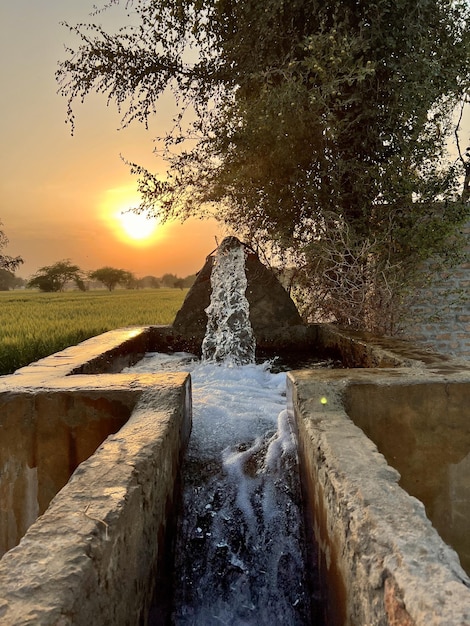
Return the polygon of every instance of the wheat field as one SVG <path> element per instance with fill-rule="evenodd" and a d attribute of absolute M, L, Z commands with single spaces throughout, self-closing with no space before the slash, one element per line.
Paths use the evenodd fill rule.
<path fill-rule="evenodd" d="M 185 297 L 187 290 L 161 288 L 157 289 L 139 290 L 91 291 L 85 292 L 73 291 L 57 293 L 44 293 L 23 290 L 0 292 L 0 375 L 7 374 L 38 359 L 111 329 L 132 325 L 171 324 Z"/>

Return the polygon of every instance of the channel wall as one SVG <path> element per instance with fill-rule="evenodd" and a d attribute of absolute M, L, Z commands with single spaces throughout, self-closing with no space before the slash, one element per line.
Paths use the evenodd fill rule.
<path fill-rule="evenodd" d="M 180 460 L 191 429 L 191 391 L 189 374 L 139 375 L 95 372 L 112 371 L 130 364 L 151 347 L 147 327 L 110 332 L 58 353 L 0 379 L 0 475 L 2 550 L 8 550 L 0 561 L 0 622 L 2 626 L 131 625 L 146 623 L 149 615 L 164 622 L 169 597 L 167 545 L 171 536 Z"/>

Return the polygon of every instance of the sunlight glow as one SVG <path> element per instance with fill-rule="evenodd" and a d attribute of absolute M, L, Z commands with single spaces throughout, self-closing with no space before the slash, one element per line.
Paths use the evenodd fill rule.
<path fill-rule="evenodd" d="M 156 229 L 158 224 L 156 218 L 149 218 L 145 215 L 124 211 L 119 211 L 114 215 L 120 222 L 122 227 L 125 232 L 131 239 L 140 240 L 148 238 L 153 234 Z"/>
<path fill-rule="evenodd" d="M 164 228 L 160 223 L 158 219 L 154 217 L 150 218 L 144 213 L 138 214 L 131 211 L 132 207 L 138 206 L 140 198 L 136 193 L 134 188 L 125 186 L 106 190 L 103 196 L 100 206 L 101 214 L 104 222 L 118 240 L 133 246 L 149 246 L 164 237 Z"/>

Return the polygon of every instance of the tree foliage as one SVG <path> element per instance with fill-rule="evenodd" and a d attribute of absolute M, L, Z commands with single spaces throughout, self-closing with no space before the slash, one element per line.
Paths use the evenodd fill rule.
<path fill-rule="evenodd" d="M 61 93 L 68 98 L 70 122 L 74 122 L 72 104 L 94 91 L 102 92 L 122 110 L 122 123 L 146 122 L 157 111 L 158 99 L 169 87 L 181 107 L 173 128 L 161 141 L 169 166 L 166 181 L 133 163 L 143 198 L 141 210 L 157 211 L 162 219 L 213 214 L 253 244 L 268 245 L 283 261 L 299 267 L 297 286 L 306 314 L 312 316 L 319 305 L 337 321 L 388 333 L 394 329 L 397 307 L 420 280 L 424 261 L 433 258 L 432 271 L 441 264 L 455 261 L 460 250 L 459 227 L 469 214 L 469 204 L 457 201 L 464 163 L 446 161 L 447 140 L 452 133 L 452 112 L 469 90 L 469 4 L 463 0 L 328 0 L 276 0 L 236 2 L 222 0 L 136 0 L 131 4 L 141 22 L 110 35 L 97 24 L 70 28 L 81 39 L 77 49 L 69 51 L 58 72 Z"/>
<path fill-rule="evenodd" d="M 0 291 L 8 291 L 15 288 L 23 286 L 25 283 L 24 279 L 20 278 L 21 277 L 16 277 L 14 273 L 8 270 L 0 269 Z"/>
<path fill-rule="evenodd" d="M 81 290 L 85 290 L 85 286 L 83 280 L 83 273 L 79 266 L 72 264 L 70 260 L 66 259 L 57 262 L 52 265 L 41 267 L 32 278 L 28 281 L 28 287 L 33 288 L 37 288 L 41 291 L 46 292 L 59 292 L 63 291 L 68 282 L 72 282 Z"/>
<path fill-rule="evenodd" d="M 0 254 L 0 270 L 14 271 L 17 267 L 23 263 L 23 259 L 19 256 L 15 257 Z M 0 252 L 8 243 L 8 239 L 4 232 L 0 228 Z M 2 226 L 2 222 L 0 220 L 0 227 Z"/>
<path fill-rule="evenodd" d="M 190 275 L 185 278 L 178 277 L 178 276 L 172 273 L 166 273 L 160 278 L 160 282 L 162 286 L 169 288 L 177 288 L 182 289 L 186 287 L 190 287 L 194 283 L 195 277 L 194 275 Z"/>
<path fill-rule="evenodd" d="M 136 281 L 136 280 L 132 273 L 128 271 L 107 266 L 105 266 L 89 273 L 89 278 L 101 282 L 109 291 L 113 291 L 117 285 L 121 285 L 131 289 Z"/>
<path fill-rule="evenodd" d="M 150 288 L 157 289 L 161 286 L 159 278 L 156 277 L 152 275 L 148 275 L 138 279 L 138 287 L 141 288 Z"/>

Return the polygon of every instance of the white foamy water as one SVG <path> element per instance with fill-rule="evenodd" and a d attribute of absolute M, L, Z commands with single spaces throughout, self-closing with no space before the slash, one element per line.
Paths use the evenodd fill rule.
<path fill-rule="evenodd" d="M 219 625 L 308 624 L 309 608 L 304 569 L 303 527 L 297 466 L 296 443 L 287 415 L 285 392 L 285 373 L 271 373 L 267 364 L 237 366 L 198 361 L 185 354 L 169 355 L 150 355 L 132 369 L 139 371 L 182 370 L 191 372 L 193 395 L 193 428 L 183 467 L 183 499 L 175 550 L 175 601 L 172 623 L 179 625 Z"/>
<path fill-rule="evenodd" d="M 203 362 L 199 362 L 185 354 L 149 356 L 133 369 L 149 372 L 168 369 L 190 371 L 192 379 L 193 429 L 182 470 L 183 480 L 182 505 L 178 523 L 174 563 L 174 600 L 172 618 L 173 624 L 198 626 L 288 624 L 310 624 L 309 596 L 306 583 L 302 511 L 295 439 L 286 409 L 285 388 L 285 373 L 271 373 L 268 364 L 255 365 L 255 341 L 249 318 L 249 307 L 246 297 L 245 250 L 236 238 L 226 238 L 218 248 L 211 276 L 211 301 L 207 309 L 208 323 L 202 347 Z"/>
<path fill-rule="evenodd" d="M 251 363 L 255 361 L 255 350 L 256 344 L 249 318 L 249 305 L 245 295 L 247 284 L 245 269 L 245 260 L 246 254 L 242 245 L 233 245 L 233 238 L 226 238 L 218 248 L 211 274 L 211 302 L 206 311 L 208 319 L 205 337 L 202 346 L 203 360 L 222 361 L 228 365 L 242 365 Z"/>

